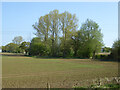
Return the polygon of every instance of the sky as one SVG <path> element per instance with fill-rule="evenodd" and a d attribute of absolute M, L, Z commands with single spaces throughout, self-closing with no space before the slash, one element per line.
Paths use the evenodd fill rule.
<path fill-rule="evenodd" d="M 39 20 L 39 17 L 49 13 L 51 11 L 55 9 L 59 10 L 59 13 L 66 11 L 70 12 L 72 14 L 76 14 L 77 19 L 78 17 L 79 23 L 78 21 L 79 28 L 80 30 L 81 25 L 85 22 L 87 18 L 92 20 L 96 22 L 99 26 L 103 35 L 103 39 L 104 45 L 108 47 L 112 47 L 113 42 L 118 39 L 118 3 L 116 2 L 2 2 L 2 45 L 5 45 L 11 42 L 15 36 L 22 36 L 24 40 L 25 41 L 29 41 L 34 37 L 35 37 L 34 33 L 36 32 L 35 29 L 33 29 L 32 25 Z"/>

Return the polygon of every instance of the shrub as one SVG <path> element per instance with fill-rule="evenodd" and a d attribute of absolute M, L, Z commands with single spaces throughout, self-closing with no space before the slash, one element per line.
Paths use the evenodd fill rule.
<path fill-rule="evenodd" d="M 116 41 L 115 41 L 112 47 L 111 57 L 116 61 L 120 61 L 120 40 Z"/>
<path fill-rule="evenodd" d="M 107 59 L 109 58 L 108 55 L 95 55 L 95 58 L 98 59 L 104 59 L 102 60 Z"/>
<path fill-rule="evenodd" d="M 47 50 L 46 46 L 42 43 L 32 43 L 30 46 L 29 52 L 31 56 L 32 55 L 42 56 L 47 54 Z"/>

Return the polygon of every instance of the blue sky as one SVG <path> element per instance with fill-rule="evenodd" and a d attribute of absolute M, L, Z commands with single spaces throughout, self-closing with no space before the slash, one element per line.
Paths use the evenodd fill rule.
<path fill-rule="evenodd" d="M 97 23 L 98 23 L 101 29 L 104 36 L 103 39 L 105 46 L 107 46 L 111 47 L 114 41 L 117 40 L 118 36 L 118 3 L 116 2 L 73 2 L 55 2 L 57 3 L 49 2 L 15 2 L 3 2 L 2 5 L 2 45 L 5 45 L 13 41 L 11 40 L 16 36 L 21 36 L 23 37 L 25 41 L 29 41 L 36 35 L 32 34 L 36 32 L 35 31 L 32 26 L 34 23 L 38 21 L 39 17 L 49 13 L 51 11 L 55 9 L 58 9 L 60 14 L 61 12 L 67 11 L 73 14 L 77 14 L 76 15 L 79 20 L 79 22 L 78 23 L 80 28 L 81 24 L 85 22 L 87 18 L 91 19 Z"/>

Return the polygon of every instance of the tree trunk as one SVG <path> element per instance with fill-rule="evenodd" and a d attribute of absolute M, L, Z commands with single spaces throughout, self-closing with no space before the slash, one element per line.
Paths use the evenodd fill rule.
<path fill-rule="evenodd" d="M 95 52 L 94 50 L 92 59 L 95 59 Z"/>
<path fill-rule="evenodd" d="M 95 55 L 97 47 L 97 46 L 96 44 L 95 51 L 94 49 L 92 59 L 95 59 Z"/>
<path fill-rule="evenodd" d="M 54 44 L 55 38 L 54 37 L 55 31 L 55 27 L 54 23 L 55 24 L 53 19 L 53 25 L 52 30 L 53 28 L 52 33 L 52 56 L 56 56 L 55 55 L 54 51 L 55 53 L 54 48 Z"/>

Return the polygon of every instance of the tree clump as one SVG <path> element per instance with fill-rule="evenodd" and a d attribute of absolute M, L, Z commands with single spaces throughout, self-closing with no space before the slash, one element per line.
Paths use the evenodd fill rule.
<path fill-rule="evenodd" d="M 23 38 L 20 36 L 16 37 L 12 40 L 13 42 L 12 44 L 5 46 L 2 47 L 3 52 L 9 51 L 12 52 L 18 52 L 18 51 L 15 51 L 15 47 L 16 49 L 17 50 L 19 47 L 20 51 L 19 52 L 24 52 L 24 53 L 35 56 L 43 56 L 62 57 L 72 57 L 87 58 L 91 58 L 91 56 L 94 60 L 95 56 L 95 53 L 100 52 L 103 45 L 103 35 L 101 32 L 101 30 L 98 24 L 92 20 L 88 19 L 84 22 L 80 28 L 78 28 L 78 20 L 75 14 L 72 14 L 66 11 L 60 14 L 58 10 L 54 10 L 52 11 L 51 11 L 47 14 L 39 18 L 38 22 L 32 25 L 36 32 L 35 34 L 36 36 L 29 42 L 23 41 Z M 10 50 L 7 49 L 9 46 Z"/>

